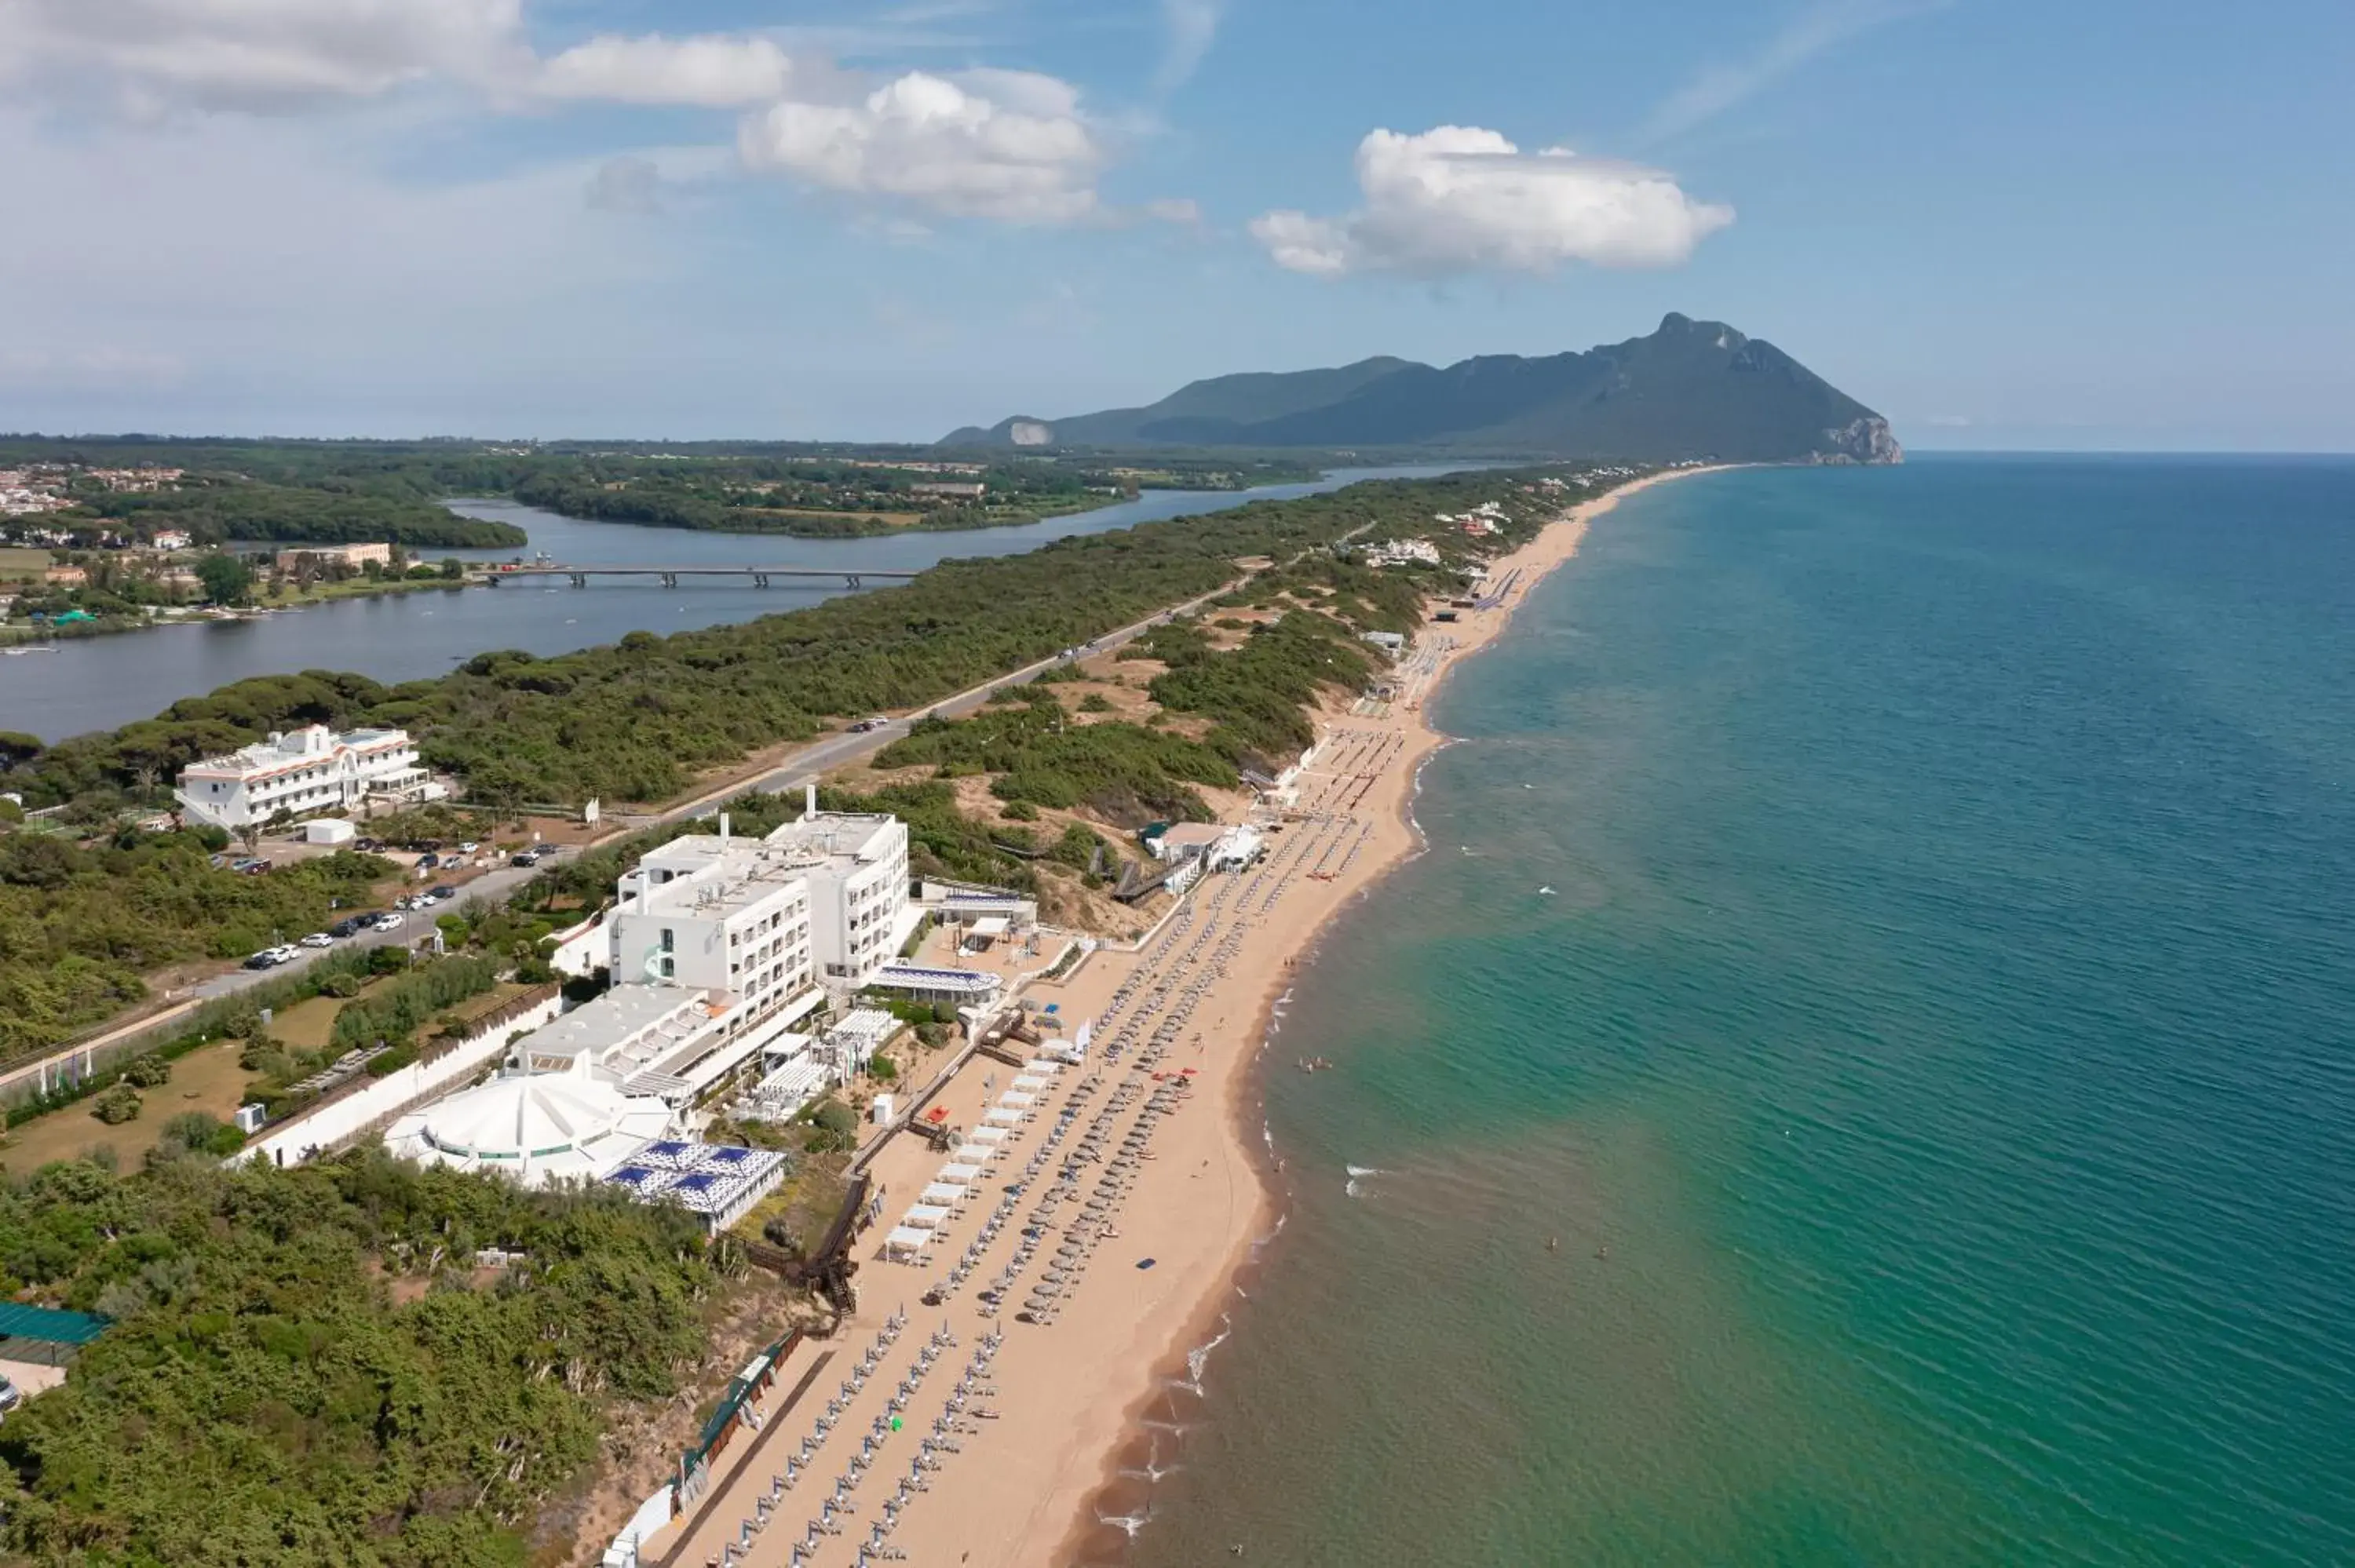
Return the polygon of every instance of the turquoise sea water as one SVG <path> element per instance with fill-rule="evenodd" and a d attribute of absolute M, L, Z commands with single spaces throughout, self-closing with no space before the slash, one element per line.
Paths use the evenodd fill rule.
<path fill-rule="evenodd" d="M 1272 1565 L 2355 1563 L 2355 462 L 1947 459 L 1891 471 L 1747 471 L 1662 486 L 1601 520 L 1578 560 L 1540 588 L 1504 641 L 1456 674 L 1436 715 L 1463 741 L 1432 762 L 1417 810 L 1433 847 L 1336 927 L 1298 987 L 1268 1062 L 1269 1118 L 1290 1207 L 1195 1395 L 1172 1393 L 1115 1510 L 1152 1517 L 1111 1559 L 1167 1568 L 1232 1559 Z"/>

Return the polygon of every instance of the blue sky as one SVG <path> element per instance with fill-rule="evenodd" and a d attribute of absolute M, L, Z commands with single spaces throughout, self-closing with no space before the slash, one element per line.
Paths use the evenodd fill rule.
<path fill-rule="evenodd" d="M 1443 363 L 1476 353 L 1550 353 L 1639 334 L 1673 309 L 1770 338 L 1880 410 L 1914 447 L 2355 450 L 2355 312 L 2352 308 L 2355 10 L 2307 0 L 2229 8 L 2099 0 L 1499 0 L 1454 6 L 1352 0 L 911 0 L 895 7 L 730 0 L 16 0 L 0 7 L 0 160 L 16 220 L 0 249 L 0 429 L 335 434 L 930 439 L 958 424 L 1148 401 L 1194 376 L 1400 355 Z"/>

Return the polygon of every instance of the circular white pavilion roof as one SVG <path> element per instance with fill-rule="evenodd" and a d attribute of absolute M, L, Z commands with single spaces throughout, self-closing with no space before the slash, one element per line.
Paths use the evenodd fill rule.
<path fill-rule="evenodd" d="M 467 1168 L 499 1171 L 533 1184 L 556 1178 L 597 1179 L 647 1141 L 669 1131 L 672 1113 L 660 1099 L 628 1097 L 605 1082 L 562 1074 L 507 1075 L 449 1097 L 399 1122 L 386 1139 L 396 1152 Z"/>

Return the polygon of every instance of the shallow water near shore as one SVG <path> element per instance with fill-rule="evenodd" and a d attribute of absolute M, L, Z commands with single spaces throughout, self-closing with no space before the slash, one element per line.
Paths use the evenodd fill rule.
<path fill-rule="evenodd" d="M 1199 1385 L 1169 1391 L 1087 1558 L 1168 1568 L 1220 1561 L 1307 1565 L 1882 1563 L 2282 1563 L 2355 1560 L 2355 461 L 1947 459 L 1886 471 L 1738 471 L 1658 488 L 1598 519 L 1578 559 L 1537 588 L 1500 642 L 1454 675 L 1434 716 L 1463 741 L 1432 759 L 1416 810 L 1432 848 L 1337 923 L 1299 977 L 1266 1067 L 1287 1224 L 1256 1263 Z"/>

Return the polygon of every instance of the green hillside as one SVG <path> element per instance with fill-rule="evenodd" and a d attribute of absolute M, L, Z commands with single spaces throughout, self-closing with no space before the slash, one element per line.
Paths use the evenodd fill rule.
<path fill-rule="evenodd" d="M 1653 334 L 1585 351 L 1541 357 L 1481 356 L 1444 367 L 1380 357 L 1334 369 L 1228 376 L 1192 383 L 1155 405 L 1057 419 L 1011 418 L 986 430 L 969 426 L 944 438 L 943 446 L 1378 448 L 1650 461 L 1714 458 L 1730 461 L 1892 462 L 1903 455 L 1881 415 L 1838 389 L 1779 348 L 1725 325 L 1670 313 Z"/>

